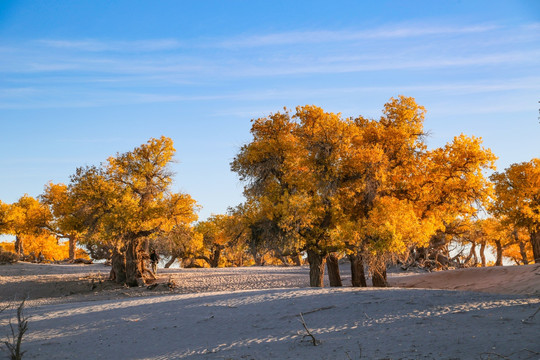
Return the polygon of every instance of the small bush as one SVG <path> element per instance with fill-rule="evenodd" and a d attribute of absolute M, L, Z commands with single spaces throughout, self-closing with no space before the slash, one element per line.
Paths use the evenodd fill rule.
<path fill-rule="evenodd" d="M 9 251 L 4 251 L 1 247 L 0 250 L 0 265 L 8 264 L 12 264 L 17 262 L 18 261 L 18 257 L 17 254 Z"/>

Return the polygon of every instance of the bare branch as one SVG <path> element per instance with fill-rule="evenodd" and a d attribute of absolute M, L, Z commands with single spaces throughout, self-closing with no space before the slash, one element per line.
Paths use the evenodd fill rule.
<path fill-rule="evenodd" d="M 302 324 L 307 333 L 304 337 L 308 336 L 311 337 L 312 342 L 314 346 L 317 346 L 321 344 L 321 341 L 316 339 L 307 326 L 302 313 L 299 314 L 299 315 L 301 319 L 301 321 L 300 321 Z"/>

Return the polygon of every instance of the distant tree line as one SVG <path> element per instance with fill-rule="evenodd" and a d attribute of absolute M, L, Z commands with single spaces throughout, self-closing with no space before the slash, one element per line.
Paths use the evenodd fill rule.
<path fill-rule="evenodd" d="M 13 204 L 0 203 L 0 234 L 14 235 L 15 244 L 3 243 L 5 250 L 13 250 L 21 259 L 40 254 L 48 260 L 75 259 L 81 256 L 108 260 L 111 264 L 111 280 L 133 286 L 142 284 L 149 278 L 145 263 L 149 249 L 154 248 L 169 260 L 166 267 L 178 259 L 184 267 L 244 266 L 274 264 L 300 265 L 307 262 L 310 268 L 310 286 L 321 288 L 326 267 L 331 286 L 342 286 L 338 262 L 346 257 L 351 265 L 353 286 L 366 286 L 368 275 L 375 286 L 386 286 L 386 268 L 389 263 L 398 263 L 404 268 L 418 266 L 430 269 L 469 266 L 487 266 L 485 249 L 495 249 L 496 265 L 502 265 L 503 256 L 519 264 L 540 261 L 540 159 L 512 165 L 503 172 L 495 172 L 488 178 L 485 173 L 493 169 L 496 158 L 489 149 L 483 148 L 480 138 L 459 135 L 443 147 L 428 150 L 423 126 L 425 111 L 413 98 L 401 96 L 386 103 L 380 119 L 346 118 L 314 106 L 297 107 L 295 111 L 286 110 L 252 121 L 252 140 L 241 148 L 230 166 L 244 183 L 245 202 L 221 214 L 197 222 L 198 205 L 189 194 L 171 192 L 172 175 L 170 164 L 175 153 L 172 140 L 165 137 L 153 139 L 129 152 L 110 157 L 103 165 L 78 168 L 67 185 L 49 183 L 37 199 L 25 195 Z"/>

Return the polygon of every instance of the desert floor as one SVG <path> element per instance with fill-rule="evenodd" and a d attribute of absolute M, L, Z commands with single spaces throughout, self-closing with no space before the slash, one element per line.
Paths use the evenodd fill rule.
<path fill-rule="evenodd" d="M 383 359 L 540 359 L 540 264 L 516 267 L 479 268 L 430 273 L 393 272 L 389 274 L 391 289 L 350 288 L 350 272 L 345 264 L 341 269 L 345 287 L 316 289 L 308 288 L 308 267 L 262 267 L 207 269 L 160 269 L 160 285 L 153 289 L 120 287 L 105 281 L 110 269 L 103 265 L 53 265 L 18 263 L 0 266 L 0 307 L 12 305 L 0 315 L 0 338 L 5 341 L 10 330 L 9 323 L 14 321 L 15 299 L 28 298 L 25 310 L 30 325 L 22 345 L 25 359 Z M 173 280 L 177 287 L 171 291 L 163 284 Z M 314 339 L 308 336 L 300 317 L 300 312 Z"/>

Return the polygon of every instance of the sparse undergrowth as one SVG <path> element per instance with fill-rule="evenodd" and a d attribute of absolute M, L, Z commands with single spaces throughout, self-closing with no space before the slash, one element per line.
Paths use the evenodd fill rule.
<path fill-rule="evenodd" d="M 5 351 L 9 354 L 9 359 L 14 360 L 21 360 L 25 352 L 21 350 L 21 347 L 24 335 L 28 329 L 28 318 L 24 314 L 24 310 L 25 300 L 23 300 L 17 308 L 17 316 L 16 314 L 17 323 L 14 325 L 10 319 L 9 324 L 10 332 L 7 336 L 7 340 L 2 343 L 5 347 Z M 0 312 L 6 310 L 6 308 L 2 308 Z"/>
<path fill-rule="evenodd" d="M 15 253 L 3 250 L 4 249 L 0 248 L 0 265 L 11 264 L 15 263 L 18 261 L 18 257 Z"/>

